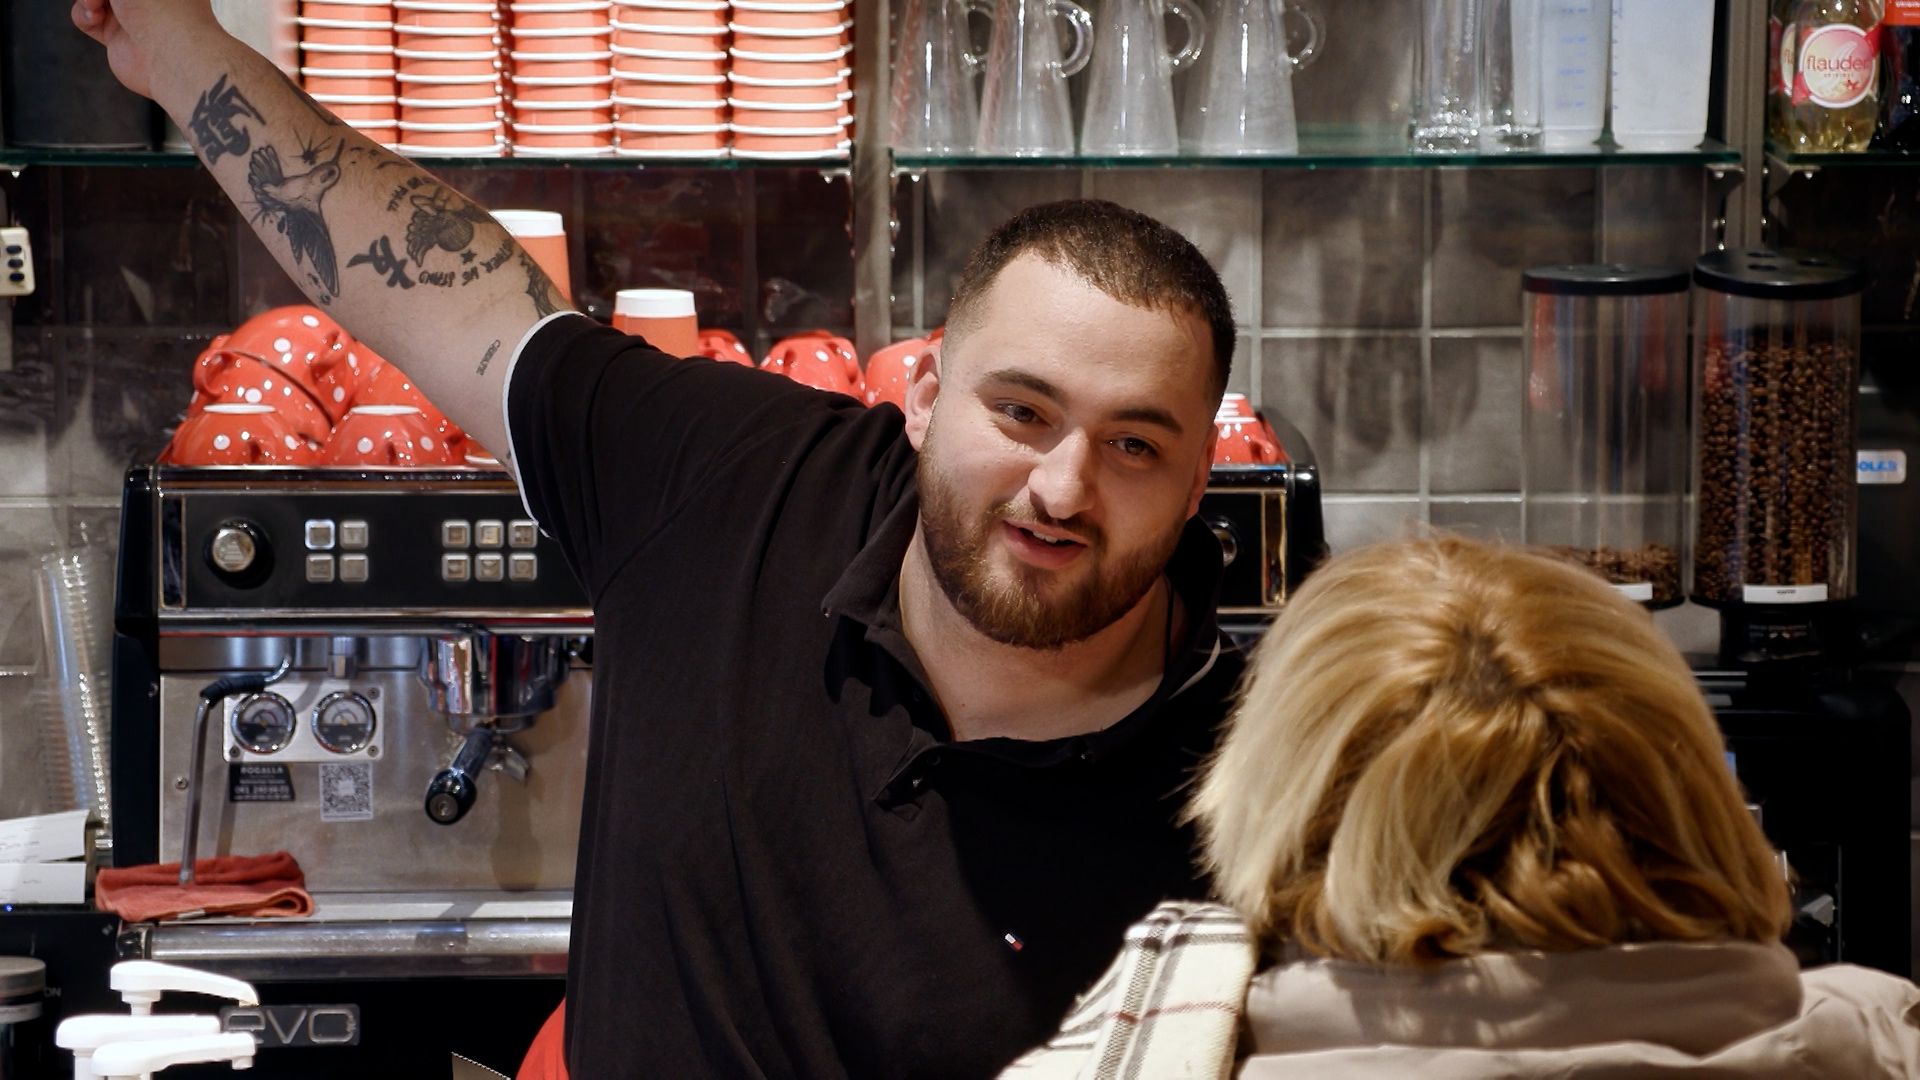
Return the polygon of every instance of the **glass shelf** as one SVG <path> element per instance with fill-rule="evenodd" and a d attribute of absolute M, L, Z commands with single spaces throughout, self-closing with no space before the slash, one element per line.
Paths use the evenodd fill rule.
<path fill-rule="evenodd" d="M 1695 149 L 1670 152 L 1628 151 L 1607 142 L 1573 151 L 1496 151 L 1465 153 L 1416 153 L 1408 147 L 1404 133 L 1396 129 L 1308 128 L 1302 130 L 1299 155 L 1244 157 L 1031 157 L 894 155 L 894 169 L 901 171 L 992 169 L 1180 168 L 1187 169 L 1253 168 L 1262 169 L 1393 168 L 1548 168 L 1668 165 L 1737 165 L 1741 160 L 1738 152 L 1719 140 L 1709 139 Z"/>
<path fill-rule="evenodd" d="M 580 169 L 602 171 L 677 169 L 723 170 L 772 169 L 843 170 L 850 167 L 850 158 L 844 156 L 778 160 L 742 159 L 648 159 L 611 157 L 587 158 L 510 157 L 502 158 L 424 157 L 410 159 L 426 168 L 477 167 L 496 169 Z M 62 150 L 0 146 L 0 169 L 18 169 L 35 166 L 101 166 L 147 168 L 198 167 L 199 159 L 191 153 L 164 151 Z"/>
<path fill-rule="evenodd" d="M 1871 150 L 1855 153 L 1807 153 L 1791 151 L 1769 139 L 1767 143 L 1768 157 L 1791 170 L 1814 171 L 1830 168 L 1920 168 L 1920 153 L 1883 150 Z"/>

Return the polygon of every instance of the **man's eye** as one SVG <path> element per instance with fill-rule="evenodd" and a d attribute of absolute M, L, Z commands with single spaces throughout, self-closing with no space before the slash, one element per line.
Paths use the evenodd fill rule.
<path fill-rule="evenodd" d="M 1023 424 L 1035 422 L 1038 418 L 1038 414 L 1029 407 L 1015 403 L 1006 403 L 998 406 L 999 411 L 1010 420 Z"/>
<path fill-rule="evenodd" d="M 1149 457 L 1155 454 L 1155 449 L 1151 444 L 1142 439 L 1130 437 L 1124 437 L 1115 441 L 1115 445 L 1124 453 L 1133 457 Z"/>

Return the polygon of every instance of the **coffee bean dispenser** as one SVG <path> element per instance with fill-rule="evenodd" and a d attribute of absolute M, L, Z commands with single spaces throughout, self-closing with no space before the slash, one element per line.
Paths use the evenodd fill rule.
<path fill-rule="evenodd" d="M 1820 655 L 1834 643 L 1828 623 L 1854 590 L 1856 511 L 1855 401 L 1859 380 L 1861 274 L 1855 267 L 1833 257 L 1798 251 L 1743 250 L 1714 252 L 1699 258 L 1694 269 L 1696 492 L 1689 596 L 1726 613 L 1722 650 L 1733 660 L 1755 661 Z"/>
<path fill-rule="evenodd" d="M 1687 465 L 1687 275 L 1684 270 L 1600 264 L 1537 268 L 1523 275 L 1525 392 L 1522 466 L 1522 533 L 1527 544 L 1549 548 L 1602 574 L 1626 596 L 1655 608 L 1680 602 Z"/>

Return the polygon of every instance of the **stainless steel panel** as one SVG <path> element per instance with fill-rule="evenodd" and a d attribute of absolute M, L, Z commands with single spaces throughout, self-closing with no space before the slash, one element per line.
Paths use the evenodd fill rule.
<path fill-rule="evenodd" d="M 372 821 L 322 821 L 319 764 L 288 764 L 296 801 L 233 804 L 227 800 L 227 762 L 221 759 L 219 734 L 209 732 L 210 750 L 200 782 L 206 786 L 198 853 L 201 857 L 288 850 L 299 860 L 312 892 L 505 891 L 571 889 L 586 761 L 587 713 L 591 680 L 582 673 L 561 685 L 553 709 L 510 740 L 532 765 L 524 783 L 487 771 L 472 813 L 450 827 L 433 823 L 422 809 L 426 786 L 459 746 L 445 719 L 433 712 L 412 670 L 362 668 L 349 683 L 379 700 L 385 733 L 382 758 L 372 764 Z M 191 722 L 197 693 L 212 675 L 168 673 L 161 678 L 161 857 L 177 859 L 185 813 Z M 326 641 L 302 642 L 302 657 L 323 668 Z"/>

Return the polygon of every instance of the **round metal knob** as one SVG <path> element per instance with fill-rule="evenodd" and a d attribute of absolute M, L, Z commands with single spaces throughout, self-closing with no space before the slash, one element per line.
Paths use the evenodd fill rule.
<path fill-rule="evenodd" d="M 228 574 L 240 574 L 252 567 L 259 551 L 258 538 L 253 529 L 244 523 L 231 522 L 221 525 L 215 533 L 209 546 L 209 558 L 216 568 Z"/>

